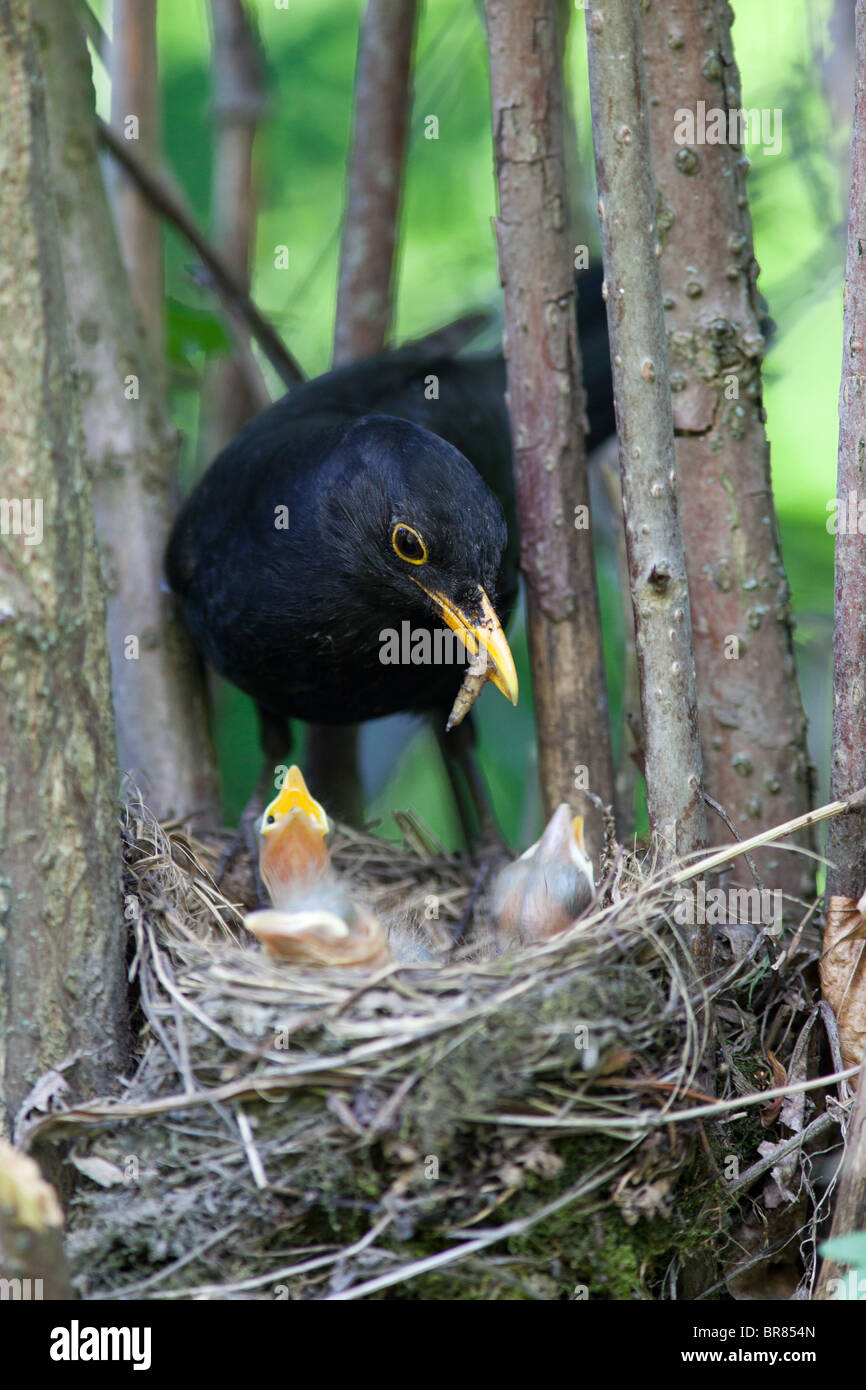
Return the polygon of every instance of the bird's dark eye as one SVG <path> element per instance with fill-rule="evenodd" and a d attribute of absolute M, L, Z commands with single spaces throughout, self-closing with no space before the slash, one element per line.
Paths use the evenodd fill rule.
<path fill-rule="evenodd" d="M 267 816 L 266 824 L 271 824 L 275 823 L 275 818 L 273 814 Z"/>
<path fill-rule="evenodd" d="M 397 555 L 403 560 L 413 564 L 423 564 L 427 558 L 427 551 L 423 541 L 414 529 L 404 524 L 397 524 L 392 533 L 392 545 Z"/>

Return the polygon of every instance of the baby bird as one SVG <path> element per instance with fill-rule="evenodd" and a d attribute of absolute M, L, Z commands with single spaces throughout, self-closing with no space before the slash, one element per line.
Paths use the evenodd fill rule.
<path fill-rule="evenodd" d="M 273 957 L 299 964 L 322 966 L 383 965 L 391 958 L 386 936 L 381 924 L 370 910 L 352 900 L 334 873 L 326 840 L 331 828 L 324 808 L 311 796 L 298 766 L 291 767 L 278 794 L 264 811 L 260 827 L 259 870 L 274 907 L 249 913 L 243 922 Z"/>
<path fill-rule="evenodd" d="M 589 905 L 595 891 L 592 863 L 584 849 L 582 816 L 572 817 L 570 809 L 564 802 L 558 807 L 539 840 L 518 859 L 501 870 L 493 886 L 493 909 L 503 950 L 547 940 L 568 928 L 578 915 Z"/>

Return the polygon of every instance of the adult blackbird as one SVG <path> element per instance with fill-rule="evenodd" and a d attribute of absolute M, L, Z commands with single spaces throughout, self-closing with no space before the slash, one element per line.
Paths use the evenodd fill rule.
<path fill-rule="evenodd" d="M 503 629 L 516 598 L 518 547 L 504 361 L 500 356 L 438 356 L 427 341 L 342 367 L 302 385 L 248 424 L 217 458 L 183 506 L 170 539 L 166 568 L 199 648 L 216 669 L 255 699 L 266 731 L 289 716 L 323 724 L 357 722 L 400 711 L 441 711 L 440 729 L 460 690 L 459 714 L 469 706 L 487 675 L 513 702 L 517 697 L 516 673 Z M 588 396 L 589 448 L 614 428 L 609 358 L 600 269 L 579 280 L 579 326 Z M 484 675 L 464 681 L 466 665 L 389 660 L 385 633 L 401 634 L 407 622 L 412 652 L 425 654 L 417 635 L 432 635 L 445 624 L 458 634 L 471 656 L 486 659 Z"/>

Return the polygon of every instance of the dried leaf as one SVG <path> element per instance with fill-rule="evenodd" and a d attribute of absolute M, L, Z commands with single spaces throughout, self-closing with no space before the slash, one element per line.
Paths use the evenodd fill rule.
<path fill-rule="evenodd" d="M 116 1165 L 95 1155 L 80 1157 L 73 1155 L 70 1161 L 77 1170 L 100 1186 L 106 1188 L 124 1183 L 124 1175 L 120 1168 Z"/>
<path fill-rule="evenodd" d="M 536 1143 L 521 1155 L 521 1162 L 527 1171 L 546 1178 L 552 1178 L 558 1176 L 564 1166 L 564 1160 L 557 1154 L 542 1143 Z"/>
<path fill-rule="evenodd" d="M 633 1059 L 632 1051 L 620 1045 L 614 1045 L 605 1053 L 597 1070 L 598 1076 L 605 1076 L 625 1071 Z"/>
<path fill-rule="evenodd" d="M 772 1069 L 772 1081 L 770 1089 L 778 1088 L 787 1084 L 787 1071 L 772 1052 L 768 1050 L 767 1057 Z M 775 1122 L 782 1108 L 785 1098 L 777 1097 L 761 1110 L 760 1115 L 762 1126 L 766 1128 Z"/>
<path fill-rule="evenodd" d="M 842 1057 L 846 1066 L 856 1066 L 861 1062 L 866 1044 L 866 953 L 864 949 L 862 918 L 854 899 L 834 895 L 830 901 L 824 940 L 824 951 L 820 963 L 820 976 L 823 996 L 829 1002 L 837 1019 Z"/>
<path fill-rule="evenodd" d="M 59 1069 L 52 1069 L 41 1075 L 21 1104 L 16 1115 L 14 1136 L 16 1143 L 21 1143 L 24 1132 L 29 1124 L 35 1117 L 34 1112 L 45 1113 L 61 1108 L 69 1091 L 68 1084 Z"/>

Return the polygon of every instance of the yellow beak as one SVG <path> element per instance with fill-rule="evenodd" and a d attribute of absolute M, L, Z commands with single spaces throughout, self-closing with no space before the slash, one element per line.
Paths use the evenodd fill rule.
<path fill-rule="evenodd" d="M 518 679 L 511 650 L 497 616 L 485 591 L 479 588 L 481 603 L 481 617 L 473 622 L 442 593 L 432 590 L 415 580 L 432 601 L 446 625 L 458 636 L 472 659 L 483 653 L 483 662 L 486 666 L 486 676 L 512 704 L 516 705 L 518 698 Z"/>
<path fill-rule="evenodd" d="M 582 815 L 578 815 L 573 818 L 572 823 L 573 832 L 575 841 L 580 852 L 585 854 L 584 829 L 584 819 Z"/>
<path fill-rule="evenodd" d="M 266 808 L 261 823 L 261 835 L 268 835 L 282 822 L 287 815 L 302 815 L 324 836 L 329 833 L 330 827 L 327 815 L 323 807 L 310 794 L 300 769 L 294 764 L 288 771 L 278 794 Z"/>

